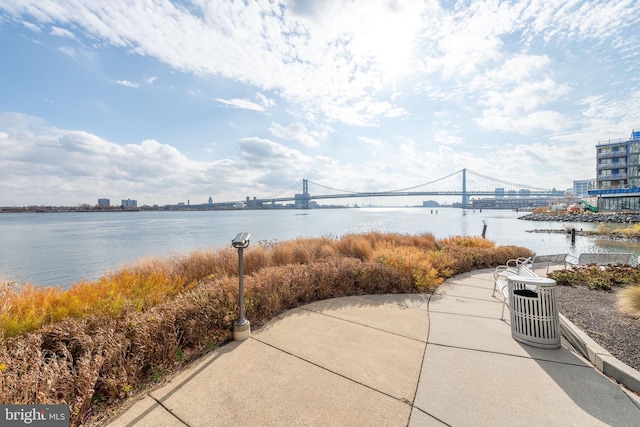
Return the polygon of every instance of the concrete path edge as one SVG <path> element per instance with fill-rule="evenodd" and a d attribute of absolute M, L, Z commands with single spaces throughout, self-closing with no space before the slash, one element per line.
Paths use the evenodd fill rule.
<path fill-rule="evenodd" d="M 607 376 L 617 381 L 633 392 L 640 393 L 640 372 L 630 367 L 619 360 L 598 344 L 585 333 L 564 316 L 559 314 L 561 333 L 571 344 L 576 349 L 600 371 Z"/>

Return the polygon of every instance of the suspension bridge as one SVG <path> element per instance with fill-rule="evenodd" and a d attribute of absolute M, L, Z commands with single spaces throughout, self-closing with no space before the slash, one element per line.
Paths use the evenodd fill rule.
<path fill-rule="evenodd" d="M 313 200 L 376 197 L 423 196 L 461 196 L 461 207 L 467 207 L 471 196 L 486 197 L 558 197 L 564 195 L 561 191 L 510 182 L 494 178 L 467 169 L 463 169 L 454 173 L 427 183 L 401 189 L 389 191 L 380 191 L 358 192 L 333 188 L 305 179 L 299 181 L 293 185 L 268 196 L 260 198 L 255 197 L 251 200 L 248 196 L 246 201 L 249 206 L 262 206 L 285 202 L 294 202 L 297 207 L 304 208 L 309 208 L 309 202 Z M 317 193 L 309 190 L 311 184 L 316 189 L 325 193 Z M 293 195 L 289 194 L 297 189 L 302 191 Z"/>

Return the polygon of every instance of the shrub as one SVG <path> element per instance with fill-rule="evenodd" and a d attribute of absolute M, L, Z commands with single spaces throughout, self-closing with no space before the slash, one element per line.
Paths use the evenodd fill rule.
<path fill-rule="evenodd" d="M 433 267 L 429 253 L 419 248 L 410 246 L 394 246 L 390 244 L 380 244 L 378 248 L 370 255 L 371 259 L 383 265 L 398 269 L 411 277 L 417 290 L 422 292 L 427 289 L 433 289 L 443 282 L 444 278 L 439 275 L 439 271 Z"/>
<path fill-rule="evenodd" d="M 244 268 L 245 274 L 252 274 L 272 265 L 271 253 L 269 247 L 262 245 L 254 245 L 256 246 L 251 246 L 244 251 Z M 229 276 L 236 275 L 238 271 L 238 257 L 237 250 L 233 250 L 233 266 Z"/>
<path fill-rule="evenodd" d="M 452 238 L 439 241 L 448 260 L 446 264 L 447 268 L 451 271 L 450 275 L 460 274 L 461 273 L 483 268 L 494 267 L 505 264 L 510 259 L 521 257 L 530 258 L 535 254 L 528 249 L 512 246 L 505 246 L 495 247 L 492 242 L 479 238 L 462 239 Z"/>
<path fill-rule="evenodd" d="M 352 258 L 330 258 L 323 261 L 311 263 L 307 265 L 293 264 L 285 266 L 271 267 L 264 269 L 258 274 L 245 278 L 246 293 L 245 297 L 247 317 L 257 320 L 258 324 L 270 319 L 278 313 L 313 301 L 341 296 L 374 293 L 388 293 L 409 292 L 414 290 L 411 278 L 401 271 L 373 262 L 365 262 Z"/>
<path fill-rule="evenodd" d="M 549 273 L 549 277 L 555 280 L 558 285 L 575 286 L 584 286 L 593 289 L 611 290 L 611 286 L 612 282 L 608 274 L 597 265 L 587 265 L 589 266 L 572 267 L 566 270 L 557 270 Z"/>
<path fill-rule="evenodd" d="M 569 269 L 563 270 L 557 270 L 549 273 L 549 276 L 556 281 L 558 285 L 578 286 L 584 286 L 593 289 L 611 290 L 612 288 L 631 284 L 640 283 L 640 268 L 621 264 L 617 265 L 608 265 L 603 268 L 594 264 L 583 266 L 574 266 Z"/>
<path fill-rule="evenodd" d="M 4 403 L 65 403 L 71 405 L 71 425 L 77 425 L 94 411 L 98 414 L 92 421 L 106 414 L 104 410 L 130 394 L 230 339 L 237 310 L 237 251 L 229 248 L 216 251 L 199 251 L 189 255 L 144 261 L 110 274 L 94 282 L 81 282 L 66 290 L 5 284 L 0 290 L 0 325 L 3 337 L 0 341 L 0 392 Z M 256 327 L 283 311 L 315 300 L 348 295 L 407 292 L 434 288 L 452 274 L 504 264 L 508 259 L 533 255 L 529 250 L 516 247 L 496 247 L 481 238 L 452 238 L 437 241 L 429 234 L 410 236 L 396 234 L 368 233 L 363 235 L 348 235 L 342 238 L 299 239 L 283 244 L 261 243 L 247 250 L 245 256 L 246 313 Z"/>
<path fill-rule="evenodd" d="M 115 316 L 128 310 L 143 311 L 169 300 L 195 286 L 205 278 L 212 280 L 237 276 L 238 256 L 234 249 L 225 248 L 214 251 L 196 251 L 188 255 L 144 260 L 111 273 L 93 282 L 80 282 L 66 290 L 26 285 L 18 288 L 7 284 L 2 289 L 3 296 L 0 308 L 0 330 L 8 337 L 35 330 L 45 324 L 57 322 L 68 317 L 83 318 L 93 314 Z M 262 242 L 246 250 L 244 261 L 245 274 L 251 275 L 273 266 L 296 264 L 307 264 L 339 256 L 355 258 L 363 261 L 377 258 L 381 263 L 401 269 L 412 276 L 418 290 L 431 289 L 453 274 L 496 265 L 507 261 L 503 252 L 514 256 L 514 248 L 494 248 L 493 242 L 475 237 L 452 237 L 438 241 L 429 233 L 417 235 L 372 232 L 358 235 L 351 234 L 338 239 L 325 237 L 276 243 Z M 525 256 L 520 247 L 519 256 Z"/>
<path fill-rule="evenodd" d="M 28 284 L 7 292 L 6 296 L 8 308 L 0 314 L 0 327 L 6 336 L 10 337 L 34 330 L 45 324 L 58 322 L 68 317 L 81 318 L 97 314 L 116 316 L 125 309 L 141 311 L 157 305 L 194 286 L 196 282 L 187 283 L 186 279 L 170 269 L 171 265 L 166 263 L 147 261 L 131 268 L 123 268 L 115 273 L 111 273 L 94 282 L 80 282 L 66 290 L 49 287 L 40 287 Z"/>
<path fill-rule="evenodd" d="M 158 381 L 163 375 L 196 358 L 204 352 L 229 340 L 237 311 L 237 279 L 222 278 L 205 283 L 166 302 L 142 312 L 127 309 L 118 316 L 93 315 L 83 319 L 69 319 L 43 327 L 33 333 L 5 340 L 0 345 L 0 358 L 4 366 L 0 381 L 0 389 L 4 402 L 70 403 L 72 407 L 72 424 L 77 425 L 84 416 L 90 413 L 91 406 L 112 404 L 149 381 Z M 350 258 L 332 258 L 325 261 L 302 265 L 291 265 L 265 268 L 263 272 L 246 278 L 247 316 L 256 327 L 284 310 L 322 298 L 356 294 L 406 292 L 413 290 L 411 280 L 400 271 L 371 262 L 363 262 Z"/>

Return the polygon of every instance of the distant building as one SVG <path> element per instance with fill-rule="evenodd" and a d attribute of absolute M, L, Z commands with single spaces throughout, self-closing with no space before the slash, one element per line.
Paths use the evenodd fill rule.
<path fill-rule="evenodd" d="M 110 207 L 110 199 L 103 198 L 99 198 L 101 199 L 98 199 L 98 206 L 101 207 Z"/>
<path fill-rule="evenodd" d="M 431 200 L 427 200 L 429 201 L 423 201 L 422 203 L 422 207 L 439 207 L 440 205 L 437 201 Z"/>
<path fill-rule="evenodd" d="M 261 206 L 261 202 L 259 203 L 257 199 L 258 198 L 254 196 L 253 199 L 250 199 L 249 195 L 248 197 L 247 195 L 245 203 L 245 207 L 250 208 L 262 207 Z"/>
<path fill-rule="evenodd" d="M 126 199 L 125 201 L 124 198 L 121 202 L 121 207 L 128 208 L 134 207 L 133 208 L 137 207 L 137 200 Z"/>
<path fill-rule="evenodd" d="M 208 201 L 208 205 L 210 206 L 213 205 L 213 201 L 212 197 L 209 197 Z"/>
<path fill-rule="evenodd" d="M 595 188 L 595 184 L 596 180 L 594 179 L 587 179 L 585 180 L 574 180 L 573 183 L 572 193 L 576 196 L 582 198 L 588 197 L 588 190 L 594 188 Z"/>
<path fill-rule="evenodd" d="M 558 201 L 558 197 L 497 197 L 493 198 L 484 198 L 472 199 L 469 207 L 473 209 L 510 209 L 508 210 L 518 209 L 542 207 L 548 206 Z"/>
<path fill-rule="evenodd" d="M 599 211 L 640 211 L 640 130 L 633 129 L 630 139 L 599 142 L 596 146 L 596 154 L 597 164 L 595 189 L 588 190 L 588 194 L 597 198 Z"/>

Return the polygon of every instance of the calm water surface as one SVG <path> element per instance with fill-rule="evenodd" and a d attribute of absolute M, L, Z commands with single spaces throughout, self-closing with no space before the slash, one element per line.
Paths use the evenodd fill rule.
<path fill-rule="evenodd" d="M 0 214 L 0 278 L 44 285 L 58 285 L 67 286 L 82 279 L 93 280 L 107 272 L 148 257 L 162 257 L 188 253 L 195 250 L 228 246 L 235 235 L 242 231 L 250 232 L 252 245 L 262 241 L 280 241 L 303 237 L 336 236 L 370 231 L 393 232 L 412 234 L 428 232 L 439 238 L 460 235 L 481 235 L 485 222 L 487 226 L 486 237 L 500 245 L 516 245 L 529 248 L 540 254 L 564 252 L 572 253 L 612 251 L 640 253 L 640 245 L 619 242 L 599 241 L 578 236 L 575 247 L 571 246 L 570 238 L 566 234 L 528 233 L 532 229 L 564 229 L 563 223 L 522 221 L 517 219 L 523 213 L 495 210 L 474 211 L 448 208 L 371 208 L 346 209 L 282 210 L 255 211 L 157 212 L 87 213 L 40 213 Z M 595 225 L 575 223 L 576 228 L 590 229 Z"/>

